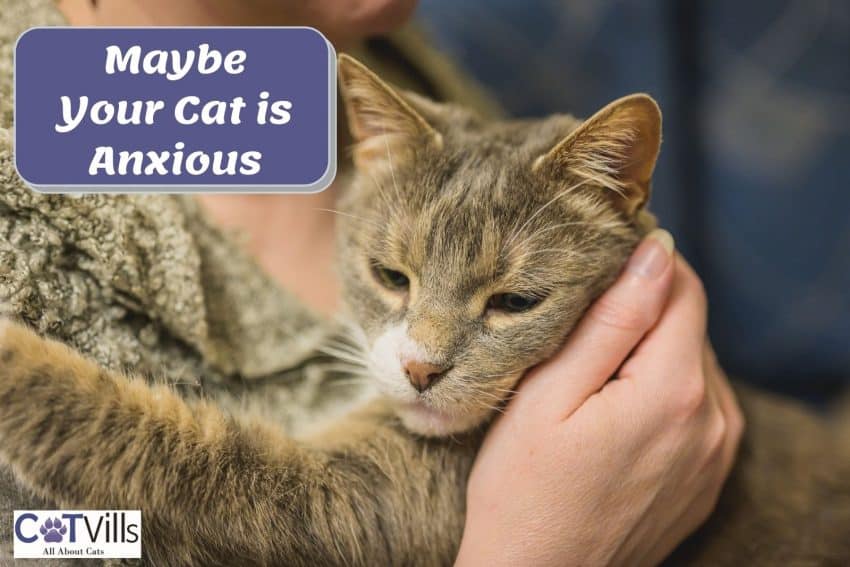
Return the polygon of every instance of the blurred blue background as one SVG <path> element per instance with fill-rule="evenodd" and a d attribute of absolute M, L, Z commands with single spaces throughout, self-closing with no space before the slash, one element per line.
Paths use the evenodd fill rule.
<path fill-rule="evenodd" d="M 587 117 L 610 100 L 635 91 L 651 92 L 664 111 L 664 145 L 654 184 L 653 209 L 676 237 L 678 246 L 703 277 L 711 301 L 710 328 L 720 359 L 731 374 L 773 389 L 817 401 L 827 400 L 850 382 L 850 13 L 850 2 L 843 0 L 456 0 L 422 0 L 417 18 L 437 46 L 482 83 L 513 115 L 541 115 L 561 111 Z"/>

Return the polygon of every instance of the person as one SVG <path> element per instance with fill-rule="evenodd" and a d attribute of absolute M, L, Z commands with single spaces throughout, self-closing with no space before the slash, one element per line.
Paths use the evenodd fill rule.
<path fill-rule="evenodd" d="M 619 280 L 595 304 L 560 353 L 525 377 L 514 400 L 488 433 L 469 480 L 467 520 L 457 564 L 656 564 L 708 516 L 731 467 L 744 420 L 706 336 L 706 303 L 699 279 L 674 250 L 668 233 L 656 232 L 641 244 Z M 189 381 L 221 400 L 235 387 L 253 388 L 252 379 L 297 372 L 305 384 L 317 378 L 305 361 L 322 334 L 323 320 L 301 304 L 329 314 L 336 308 L 336 286 L 330 271 L 334 216 L 317 210 L 333 204 L 339 184 L 317 196 L 261 196 L 200 197 L 206 216 L 189 200 L 176 197 L 93 196 L 76 199 L 31 194 L 11 170 L 9 137 L 0 136 L 0 222 L 0 250 L 4 255 L 0 293 L 21 318 L 74 346 L 104 366 L 142 368 L 180 384 Z M 248 2 L 135 0 L 131 2 L 64 0 L 58 6 L 71 24 L 157 25 L 291 23 L 316 25 L 342 48 L 358 49 L 363 37 L 392 29 L 410 13 L 411 3 L 380 0 L 311 3 L 305 13 L 301 2 L 254 0 Z M 487 106 L 486 96 L 459 92 L 462 79 L 423 50 L 396 67 L 396 76 L 413 88 L 427 84 L 434 93 Z M 0 37 L 14 41 L 7 28 L 62 21 L 43 0 L 9 0 L 13 9 L 0 16 Z M 0 507 L 24 507 L 33 497 L 12 492 Z M 272 413 L 281 393 L 254 395 Z M 242 249 L 219 228 L 245 234 Z M 41 253 L 25 246 L 42 235 Z M 378 44 L 381 53 L 404 42 Z M 276 286 L 293 290 L 298 302 Z"/>

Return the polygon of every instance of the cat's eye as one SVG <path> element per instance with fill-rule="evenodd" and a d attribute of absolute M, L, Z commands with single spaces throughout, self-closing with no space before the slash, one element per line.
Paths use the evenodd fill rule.
<path fill-rule="evenodd" d="M 541 298 L 528 295 L 523 295 L 515 293 L 502 293 L 491 296 L 487 304 L 488 309 L 509 313 L 519 313 L 527 311 L 539 304 L 542 300 Z"/>
<path fill-rule="evenodd" d="M 402 272 L 388 268 L 376 263 L 372 263 L 372 272 L 376 280 L 382 285 L 388 289 L 395 291 L 403 291 L 408 289 L 410 284 L 409 278 Z"/>

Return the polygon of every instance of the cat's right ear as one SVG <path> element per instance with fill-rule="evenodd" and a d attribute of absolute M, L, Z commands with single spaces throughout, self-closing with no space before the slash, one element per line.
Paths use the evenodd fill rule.
<path fill-rule="evenodd" d="M 360 168 L 372 168 L 391 161 L 400 162 L 410 156 L 416 145 L 429 144 L 437 148 L 442 147 L 442 137 L 403 97 L 360 62 L 342 53 L 338 59 L 338 76 L 350 131 L 357 144 L 354 149 L 354 162 Z"/>
<path fill-rule="evenodd" d="M 661 112 L 656 102 L 647 94 L 636 94 L 622 98 L 611 103 L 580 125 L 550 151 L 537 159 L 532 166 L 536 170 L 548 169 L 556 175 L 569 175 L 583 179 L 583 183 L 600 187 L 616 206 L 630 216 L 634 216 L 646 203 L 649 197 L 652 174 L 659 154 L 661 139 Z"/>

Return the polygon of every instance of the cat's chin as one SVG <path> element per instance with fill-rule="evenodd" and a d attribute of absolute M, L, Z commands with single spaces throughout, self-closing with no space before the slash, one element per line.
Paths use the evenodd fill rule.
<path fill-rule="evenodd" d="M 400 404 L 396 409 L 397 414 L 405 427 L 411 431 L 418 434 L 431 437 L 439 437 L 462 433 L 476 427 L 486 420 L 487 414 L 479 415 L 475 413 L 455 414 L 439 410 L 419 402 Z"/>

